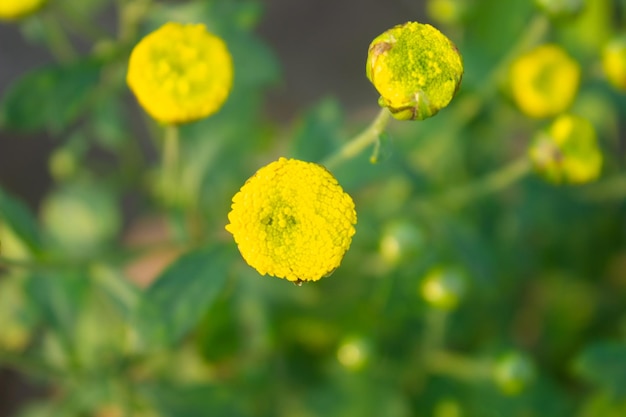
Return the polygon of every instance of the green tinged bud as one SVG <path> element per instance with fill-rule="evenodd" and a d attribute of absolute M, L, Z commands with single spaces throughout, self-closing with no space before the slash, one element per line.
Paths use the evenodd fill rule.
<path fill-rule="evenodd" d="M 381 96 L 378 102 L 381 107 L 387 107 L 395 118 L 401 120 L 422 120 L 435 115 L 440 110 L 448 105 L 458 90 L 463 74 L 463 65 L 461 55 L 453 43 L 444 35 L 432 26 L 415 22 L 409 22 L 394 27 L 375 38 L 369 46 L 366 72 L 367 76 Z"/>
<path fill-rule="evenodd" d="M 466 276 L 458 269 L 450 267 L 435 267 L 429 271 L 421 283 L 419 290 L 421 295 L 425 301 L 435 308 L 448 311 L 453 310 L 457 307 L 466 292 L 467 282 Z"/>
<path fill-rule="evenodd" d="M 596 179 L 600 175 L 603 159 L 602 154 L 598 146 L 596 133 L 593 126 L 588 120 L 574 115 L 566 114 L 557 118 L 545 131 L 541 131 L 536 134 L 529 149 L 529 155 L 537 173 L 549 181 L 558 184 L 562 183 L 579 184 L 589 182 Z"/>
<path fill-rule="evenodd" d="M 492 375 L 494 381 L 505 395 L 516 395 L 522 392 L 534 380 L 536 372 L 534 362 L 527 355 L 517 352 L 510 352 L 500 357 L 493 366 Z"/>

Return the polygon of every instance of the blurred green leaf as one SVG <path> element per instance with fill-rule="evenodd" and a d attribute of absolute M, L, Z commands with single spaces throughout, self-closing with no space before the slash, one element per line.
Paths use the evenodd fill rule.
<path fill-rule="evenodd" d="M 308 161 L 318 161 L 327 156 L 339 146 L 340 142 L 340 130 L 344 122 L 343 113 L 341 107 L 337 101 L 331 98 L 326 98 L 320 102 L 307 112 L 302 118 L 293 136 L 289 153 L 291 157 Z"/>
<path fill-rule="evenodd" d="M 598 342 L 586 348 L 577 358 L 574 363 L 574 371 L 584 379 L 606 390 L 616 397 L 622 397 L 626 395 L 626 345 L 622 343 L 612 342 Z"/>
<path fill-rule="evenodd" d="M 90 96 L 99 80 L 101 65 L 93 60 L 86 60 L 63 66 L 52 66 L 35 70 L 22 76 L 8 88 L 0 104 L 0 126 L 6 129 L 26 132 L 48 129 L 54 132 L 59 132 L 75 121 L 86 109 Z"/>
<path fill-rule="evenodd" d="M 33 250 L 38 250 L 41 246 L 41 241 L 40 232 L 35 218 L 31 211 L 24 202 L 17 198 L 10 195 L 0 186 L 0 217 L 10 226 L 20 239 L 25 243 Z"/>
<path fill-rule="evenodd" d="M 209 385 L 182 386 L 178 385 L 163 384 L 144 387 L 141 391 L 154 405 L 162 417 L 196 417 L 205 415 L 215 417 L 237 417 L 243 415 L 239 409 L 240 401 L 232 394 L 236 391 L 231 390 L 225 391 L 224 389 Z"/>
<path fill-rule="evenodd" d="M 190 331 L 198 323 L 219 294 L 226 280 L 228 269 L 236 253 L 230 246 L 226 247 L 216 245 L 192 251 L 182 256 L 169 267 L 165 271 L 147 290 L 144 294 L 139 307 L 137 319 L 140 331 L 147 340 L 159 344 L 174 345 Z"/>

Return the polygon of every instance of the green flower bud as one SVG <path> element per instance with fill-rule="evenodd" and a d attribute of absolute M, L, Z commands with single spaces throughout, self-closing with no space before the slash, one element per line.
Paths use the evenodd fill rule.
<path fill-rule="evenodd" d="M 367 364 L 371 355 L 371 343 L 365 338 L 357 336 L 351 336 L 342 341 L 337 351 L 337 358 L 340 364 L 346 368 L 353 371 L 357 371 L 364 368 Z"/>
<path fill-rule="evenodd" d="M 403 260 L 412 258 L 424 248 L 426 241 L 423 230 L 412 222 L 407 220 L 396 220 L 386 225 L 382 234 L 379 246 L 382 257 L 390 264 L 395 264 Z"/>
<path fill-rule="evenodd" d="M 594 180 L 600 175 L 603 157 L 598 145 L 596 133 L 592 124 L 587 120 L 578 116 L 567 114 L 559 117 L 545 130 L 536 134 L 529 149 L 529 155 L 536 171 L 549 181 L 558 184 L 562 183 L 579 184 Z"/>
<path fill-rule="evenodd" d="M 76 257 L 84 257 L 92 255 L 104 243 L 112 238 L 118 231 L 121 221 L 116 202 L 110 194 L 98 188 L 79 185 L 69 185 L 61 188 L 50 195 L 44 202 L 42 208 L 42 219 L 49 239 L 56 247 L 69 254 Z"/>
<path fill-rule="evenodd" d="M 380 94 L 379 105 L 388 108 L 395 118 L 401 120 L 422 120 L 435 115 L 440 110 L 448 105 L 458 90 L 463 74 L 463 67 L 461 55 L 453 43 L 444 35 L 432 26 L 415 22 L 410 22 L 394 27 L 375 38 L 369 46 L 366 70 L 366 75 Z"/>
<path fill-rule="evenodd" d="M 508 395 L 516 395 L 520 393 L 534 380 L 536 372 L 534 363 L 531 358 L 526 355 L 519 352 L 510 352 L 497 359 L 492 369 L 492 377 L 497 386 L 501 389 L 502 392 Z"/>
<path fill-rule="evenodd" d="M 445 267 L 435 267 L 428 272 L 420 284 L 419 291 L 425 301 L 435 308 L 448 311 L 456 308 L 466 292 L 467 282 L 465 275 L 457 268 Z"/>
<path fill-rule="evenodd" d="M 512 64 L 510 74 L 511 91 L 515 103 L 523 113 L 529 116 L 539 118 L 554 116 L 563 112 L 571 105 L 577 93 L 580 80 L 580 68 L 577 62 L 573 59 L 558 45 L 551 44 L 540 46 L 518 57 Z"/>
<path fill-rule="evenodd" d="M 429 0 L 426 5 L 427 13 L 432 19 L 445 24 L 455 24 L 460 22 L 466 15 L 470 6 L 466 0 Z"/>
<path fill-rule="evenodd" d="M 571 17 L 580 13 L 585 5 L 585 0 L 535 0 L 535 3 L 539 8 L 552 17 L 558 18 L 565 17 Z"/>
<path fill-rule="evenodd" d="M 617 89 L 624 91 L 626 91 L 626 34 L 625 34 L 612 40 L 603 48 L 602 57 L 602 64 L 604 72 L 609 82 Z"/>

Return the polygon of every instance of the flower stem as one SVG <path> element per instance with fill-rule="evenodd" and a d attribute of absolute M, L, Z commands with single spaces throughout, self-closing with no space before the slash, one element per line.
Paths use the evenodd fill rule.
<path fill-rule="evenodd" d="M 490 361 L 476 359 L 460 355 L 456 353 L 444 350 L 431 351 L 425 362 L 430 373 L 449 376 L 457 379 L 469 381 L 481 381 L 490 378 L 492 365 Z"/>
<path fill-rule="evenodd" d="M 43 13 L 41 19 L 41 21 L 45 29 L 47 46 L 56 60 L 63 63 L 71 62 L 78 56 L 72 44 L 68 38 L 64 30 L 61 26 L 56 18 L 51 13 Z"/>
<path fill-rule="evenodd" d="M 374 120 L 366 129 L 350 140 L 336 152 L 323 160 L 321 164 L 329 169 L 335 168 L 340 164 L 345 161 L 352 158 L 360 153 L 368 146 L 374 143 L 378 140 L 380 135 L 385 129 L 391 117 L 391 114 L 387 108 L 382 108 Z"/>
<path fill-rule="evenodd" d="M 163 148 L 162 155 L 162 172 L 163 176 L 162 181 L 164 197 L 169 201 L 176 201 L 176 195 L 177 185 L 179 178 L 179 130 L 177 125 L 167 125 L 165 127 Z"/>
<path fill-rule="evenodd" d="M 482 197 L 489 195 L 504 189 L 526 176 L 530 171 L 531 164 L 527 157 L 524 155 L 501 168 L 473 182 L 452 188 L 433 198 L 433 203 L 442 203 L 456 206 L 460 206 Z"/>

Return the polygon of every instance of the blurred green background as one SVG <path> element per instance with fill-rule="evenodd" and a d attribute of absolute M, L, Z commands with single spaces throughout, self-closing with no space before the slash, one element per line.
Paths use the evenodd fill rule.
<path fill-rule="evenodd" d="M 626 2 L 622 0 L 456 0 L 360 2 L 89 0 L 51 0 L 39 13 L 0 26 L 0 416 L 286 416 L 581 417 L 626 415 L 626 182 L 624 172 L 626 95 L 607 82 L 600 60 L 605 44 L 626 30 Z M 357 232 L 340 268 L 330 277 L 298 287 L 278 278 L 262 277 L 243 262 L 225 226 L 232 196 L 257 169 L 280 156 L 320 162 L 365 128 L 378 111 L 377 95 L 363 71 L 369 42 L 384 30 L 409 20 L 432 23 L 455 42 L 464 58 L 465 74 L 458 96 L 434 118 L 419 122 L 392 121 L 373 152 L 371 148 L 331 170 L 355 201 L 358 215 Z M 168 21 L 201 22 L 226 40 L 235 61 L 235 85 L 225 107 L 213 117 L 181 127 L 180 181 L 175 200 L 158 189 L 163 131 L 136 104 L 124 81 L 129 52 L 141 37 Z M 537 44 L 559 43 L 582 67 L 581 85 L 569 111 L 588 119 L 595 127 L 605 163 L 597 182 L 577 186 L 555 185 L 519 168 L 534 135 L 554 119 L 532 119 L 519 112 L 510 96 L 507 72 L 511 60 Z"/>

